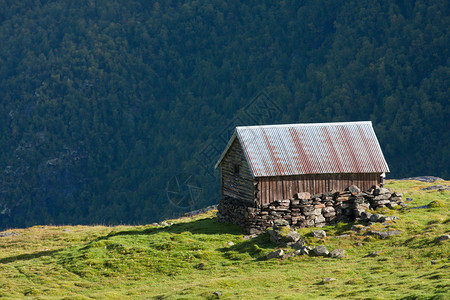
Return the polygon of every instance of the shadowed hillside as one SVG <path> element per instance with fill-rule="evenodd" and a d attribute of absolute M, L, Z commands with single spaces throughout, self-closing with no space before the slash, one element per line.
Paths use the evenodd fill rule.
<path fill-rule="evenodd" d="M 449 116 L 449 1 L 244 1 L 215 1 L 204 3 L 193 1 L 146 1 L 130 0 L 125 3 L 115 0 L 63 1 L 3 1 L 0 5 L 0 228 L 29 226 L 36 224 L 135 224 L 151 222 L 216 203 L 219 196 L 219 178 L 213 167 L 235 125 L 371 120 L 391 170 L 391 178 L 431 174 L 445 178 L 450 177 Z M 183 178 L 190 178 L 189 188 L 175 184 Z"/>

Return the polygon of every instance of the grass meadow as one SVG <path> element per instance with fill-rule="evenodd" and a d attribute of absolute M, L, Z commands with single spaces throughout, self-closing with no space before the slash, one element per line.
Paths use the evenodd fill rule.
<path fill-rule="evenodd" d="M 25 229 L 10 229 L 2 233 L 13 232 L 19 235 L 0 237 L 0 298 L 67 299 L 134 299 L 139 298 L 162 299 L 215 299 L 219 293 L 221 299 L 328 299 L 332 298 L 351 299 L 450 299 L 450 241 L 435 242 L 435 238 L 444 234 L 450 234 L 450 191 L 425 191 L 420 189 L 432 185 L 450 185 L 450 181 L 427 183 L 416 181 L 400 181 L 390 180 L 385 186 L 391 190 L 403 192 L 403 198 L 410 208 L 432 204 L 429 208 L 394 210 L 384 209 L 380 213 L 401 217 L 389 228 L 402 231 L 401 235 L 383 239 L 351 231 L 352 224 L 339 224 L 322 228 L 328 233 L 324 241 L 313 238 L 307 234 L 317 228 L 307 228 L 297 230 L 306 238 L 308 246 L 325 245 L 329 250 L 344 249 L 347 257 L 342 259 L 306 256 L 298 256 L 287 259 L 266 260 L 265 255 L 278 247 L 270 242 L 267 233 L 253 239 L 246 239 L 238 226 L 217 223 L 214 210 L 196 217 L 167 220 L 174 225 L 164 227 L 148 225 L 138 226 L 36 226 Z M 383 224 L 374 224 L 374 229 L 383 230 Z M 323 283 L 323 278 L 335 278 L 336 280 Z M 377 256 L 369 256 L 374 251 L 379 251 Z M 338 238 L 334 237 L 344 234 L 349 236 Z"/>

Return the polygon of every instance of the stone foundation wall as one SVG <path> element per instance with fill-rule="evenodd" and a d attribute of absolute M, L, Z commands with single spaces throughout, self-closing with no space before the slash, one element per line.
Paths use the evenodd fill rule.
<path fill-rule="evenodd" d="M 311 195 L 306 192 L 299 193 L 290 199 L 275 201 L 269 204 L 258 207 L 254 207 L 253 205 L 234 198 L 227 197 L 221 200 L 218 206 L 218 221 L 234 223 L 242 227 L 248 233 L 252 234 L 264 231 L 268 228 L 273 226 L 275 220 L 282 219 L 288 221 L 290 226 L 294 228 L 307 227 L 321 227 L 328 224 L 334 224 L 338 222 L 352 222 L 356 220 L 369 220 L 371 214 L 366 211 L 370 209 L 375 210 L 382 207 L 392 208 L 399 205 L 404 205 L 401 193 L 391 193 L 388 189 L 375 186 L 366 192 L 362 192 L 355 186 L 351 186 L 344 191 L 332 193 L 326 193 Z"/>

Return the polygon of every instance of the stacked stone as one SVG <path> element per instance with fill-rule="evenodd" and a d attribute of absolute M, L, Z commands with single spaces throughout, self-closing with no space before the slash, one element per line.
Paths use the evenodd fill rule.
<path fill-rule="evenodd" d="M 242 201 L 231 197 L 225 197 L 218 203 L 218 210 L 217 217 L 218 221 L 223 223 L 227 222 L 231 223 L 236 224 L 244 228 L 247 228 L 252 225 L 250 224 L 249 220 L 257 216 L 253 215 L 249 218 L 249 213 L 248 209 L 251 208 L 251 204 Z"/>
<path fill-rule="evenodd" d="M 403 205 L 402 194 L 397 192 L 391 193 L 387 188 L 381 188 L 377 186 L 374 186 L 366 193 L 369 200 L 371 209 L 376 210 L 376 209 L 385 207 L 392 208 L 398 205 Z"/>
<path fill-rule="evenodd" d="M 221 200 L 218 207 L 218 218 L 219 222 L 229 222 L 240 225 L 245 231 L 251 234 L 262 232 L 273 225 L 276 220 L 285 220 L 292 228 L 311 227 L 321 227 L 327 224 L 333 224 L 337 222 L 350 222 L 356 220 L 369 220 L 371 215 L 367 210 L 385 207 L 393 208 L 398 205 L 404 206 L 401 193 L 392 193 L 387 189 L 376 186 L 372 187 L 369 191 L 361 192 L 359 188 L 355 186 L 351 186 L 344 191 L 318 194 L 311 196 L 308 192 L 296 193 L 292 199 L 279 200 L 260 207 L 253 207 L 248 203 L 227 197 Z"/>

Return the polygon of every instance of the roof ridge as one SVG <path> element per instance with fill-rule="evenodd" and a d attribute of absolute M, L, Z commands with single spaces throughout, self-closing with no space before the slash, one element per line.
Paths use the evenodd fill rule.
<path fill-rule="evenodd" d="M 299 123 L 285 124 L 265 125 L 261 125 L 241 126 L 237 126 L 236 129 L 245 129 L 264 128 L 285 127 L 296 127 L 317 126 L 315 127 L 324 126 L 330 126 L 347 125 L 368 124 L 372 125 L 372 121 L 353 121 L 349 122 L 339 122 L 317 123 Z"/>

